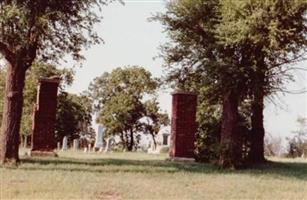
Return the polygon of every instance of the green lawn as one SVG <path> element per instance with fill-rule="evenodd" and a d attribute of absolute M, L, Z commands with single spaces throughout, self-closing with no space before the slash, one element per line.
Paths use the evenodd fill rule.
<path fill-rule="evenodd" d="M 1 178 L 0 183 L 0 199 L 113 199 L 117 200 L 124 199 L 244 199 L 307 199 L 307 161 L 299 160 L 276 160 L 252 170 L 230 171 L 221 170 L 211 165 L 184 163 L 177 163 L 165 161 L 166 155 L 151 155 L 136 153 L 85 154 L 81 153 L 66 152 L 60 153 L 58 158 L 36 158 L 22 157 L 22 164 L 19 168 L 0 169 Z"/>

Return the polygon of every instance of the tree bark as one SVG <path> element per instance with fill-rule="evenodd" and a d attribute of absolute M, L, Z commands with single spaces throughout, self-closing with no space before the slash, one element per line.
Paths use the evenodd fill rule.
<path fill-rule="evenodd" d="M 134 141 L 133 135 L 133 131 L 131 128 L 130 133 L 130 142 L 128 146 L 128 151 L 131 151 L 129 152 L 133 151 Z"/>
<path fill-rule="evenodd" d="M 0 143 L 0 163 L 3 164 L 7 163 L 10 164 L 17 164 L 19 161 L 19 155 L 18 157 L 20 135 L 19 133 L 20 129 L 20 125 L 22 113 L 23 103 L 23 90 L 25 83 L 25 76 L 26 68 L 16 65 L 8 65 L 8 69 L 7 73 L 5 95 L 4 100 L 3 115 L 1 128 Z"/>
<path fill-rule="evenodd" d="M 28 139 L 28 135 L 24 135 L 24 142 L 23 140 L 24 144 L 23 142 L 24 148 L 27 148 Z"/>
<path fill-rule="evenodd" d="M 221 145 L 221 149 L 219 161 L 219 165 L 224 168 L 236 168 L 240 159 L 238 157 L 238 150 L 242 148 L 238 145 L 237 121 L 238 123 L 238 106 L 239 98 L 237 93 L 235 90 L 231 90 L 225 94 L 223 101 L 223 116 L 222 120 L 221 139 L 220 143 Z"/>
<path fill-rule="evenodd" d="M 155 138 L 155 134 L 154 133 L 150 133 L 152 137 L 154 145 L 154 146 L 155 151 L 157 147 L 157 143 Z"/>
<path fill-rule="evenodd" d="M 121 137 L 123 147 L 122 148 L 123 152 L 124 151 L 126 150 L 126 145 L 127 147 L 126 142 L 124 136 L 125 133 L 123 132 L 121 132 L 120 139 Z"/>
<path fill-rule="evenodd" d="M 254 92 L 254 98 L 252 104 L 252 112 L 251 121 L 252 125 L 251 136 L 251 142 L 250 161 L 254 164 L 260 164 L 264 162 L 265 162 L 264 151 L 264 138 L 265 134 L 264 123 L 264 117 L 263 113 L 264 107 L 264 75 L 261 71 L 256 74 Z"/>

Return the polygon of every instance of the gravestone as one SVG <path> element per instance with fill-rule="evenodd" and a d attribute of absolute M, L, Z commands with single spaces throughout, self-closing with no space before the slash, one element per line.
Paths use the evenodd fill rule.
<path fill-rule="evenodd" d="M 78 139 L 74 139 L 73 142 L 73 148 L 75 151 L 79 149 L 79 140 Z"/>
<path fill-rule="evenodd" d="M 33 115 L 32 140 L 32 147 L 31 154 L 40 156 L 41 155 L 56 155 L 54 152 L 57 146 L 55 138 L 55 123 L 56 117 L 57 99 L 58 87 L 60 82 L 60 78 L 57 77 L 49 79 L 40 79 L 38 88 L 37 97 L 37 101 L 34 106 Z"/>
<path fill-rule="evenodd" d="M 88 152 L 91 152 L 92 148 L 92 145 L 90 144 L 88 144 Z"/>
<path fill-rule="evenodd" d="M 106 145 L 104 152 L 106 153 L 112 151 L 112 146 L 115 141 L 113 137 L 109 137 L 107 140 Z"/>
<path fill-rule="evenodd" d="M 103 126 L 99 125 L 98 128 L 98 129 L 96 133 L 95 142 L 95 149 L 101 149 L 103 146 L 103 140 L 104 130 Z"/>
<path fill-rule="evenodd" d="M 172 110 L 171 133 L 171 137 L 170 158 L 175 161 L 176 159 L 181 160 L 183 159 L 192 160 L 194 159 L 194 151 L 195 147 L 194 142 L 195 142 L 196 126 L 196 115 L 197 97 L 195 94 L 182 92 L 177 92 L 172 94 L 173 98 L 172 103 Z"/>
<path fill-rule="evenodd" d="M 59 142 L 57 142 L 57 149 L 58 151 L 61 150 L 61 143 Z"/>
<path fill-rule="evenodd" d="M 167 146 L 169 146 L 169 142 L 170 134 L 168 133 L 163 133 L 162 136 L 163 142 L 162 140 L 162 145 Z"/>
<path fill-rule="evenodd" d="M 62 147 L 62 151 L 64 151 L 68 150 L 68 140 L 67 136 L 64 136 L 63 138 Z"/>

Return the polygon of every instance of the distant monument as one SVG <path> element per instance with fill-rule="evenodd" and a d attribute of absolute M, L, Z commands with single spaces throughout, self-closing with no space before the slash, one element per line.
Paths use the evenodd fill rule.
<path fill-rule="evenodd" d="M 73 142 L 73 150 L 77 151 L 78 149 L 79 151 L 79 139 L 74 139 Z"/>
<path fill-rule="evenodd" d="M 110 152 L 112 151 L 112 147 L 115 143 L 115 140 L 113 136 L 109 136 L 111 137 L 107 138 L 106 146 L 104 150 L 105 153 Z"/>
<path fill-rule="evenodd" d="M 95 141 L 95 145 L 94 147 L 95 149 L 99 149 L 103 148 L 103 140 L 104 132 L 104 128 L 101 124 L 100 126 L 99 124 L 98 129 L 96 133 Z"/>
<path fill-rule="evenodd" d="M 169 146 L 170 142 L 170 134 L 168 133 L 163 133 L 162 136 L 162 145 L 165 146 Z"/>
<path fill-rule="evenodd" d="M 63 137 L 62 147 L 62 151 L 67 151 L 68 149 L 68 137 L 66 136 Z"/>
<path fill-rule="evenodd" d="M 57 98 L 58 88 L 60 81 L 60 77 L 53 77 L 55 78 L 45 79 L 43 78 L 39 80 L 39 83 L 37 97 L 37 101 L 34 107 L 33 116 L 32 148 L 31 155 L 55 155 L 54 151 L 57 147 L 55 136 L 55 126 L 54 128 L 56 118 Z"/>
<path fill-rule="evenodd" d="M 197 97 L 195 94 L 183 92 L 178 92 L 174 93 L 173 92 L 172 109 L 171 133 L 171 139 L 170 156 L 171 160 L 194 160 L 194 152 L 195 146 L 194 146 L 196 130 L 196 115 Z"/>

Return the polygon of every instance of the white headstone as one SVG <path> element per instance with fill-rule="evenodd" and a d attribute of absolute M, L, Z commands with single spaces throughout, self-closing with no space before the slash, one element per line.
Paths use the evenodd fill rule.
<path fill-rule="evenodd" d="M 74 150 L 78 150 L 79 148 L 79 140 L 78 139 L 74 139 L 73 142 L 73 148 Z"/>
<path fill-rule="evenodd" d="M 99 149 L 103 147 L 103 140 L 104 130 L 103 126 L 99 125 L 98 128 L 97 132 L 96 133 L 95 144 L 95 148 L 98 148 Z"/>
<path fill-rule="evenodd" d="M 60 151 L 61 149 L 61 143 L 59 142 L 57 142 L 57 150 Z"/>
<path fill-rule="evenodd" d="M 112 145 L 115 141 L 113 137 L 109 137 L 107 140 L 106 146 L 104 152 L 110 152 L 112 149 Z"/>
<path fill-rule="evenodd" d="M 64 151 L 68 150 L 68 139 L 66 135 L 63 139 L 62 147 L 62 151 Z"/>

